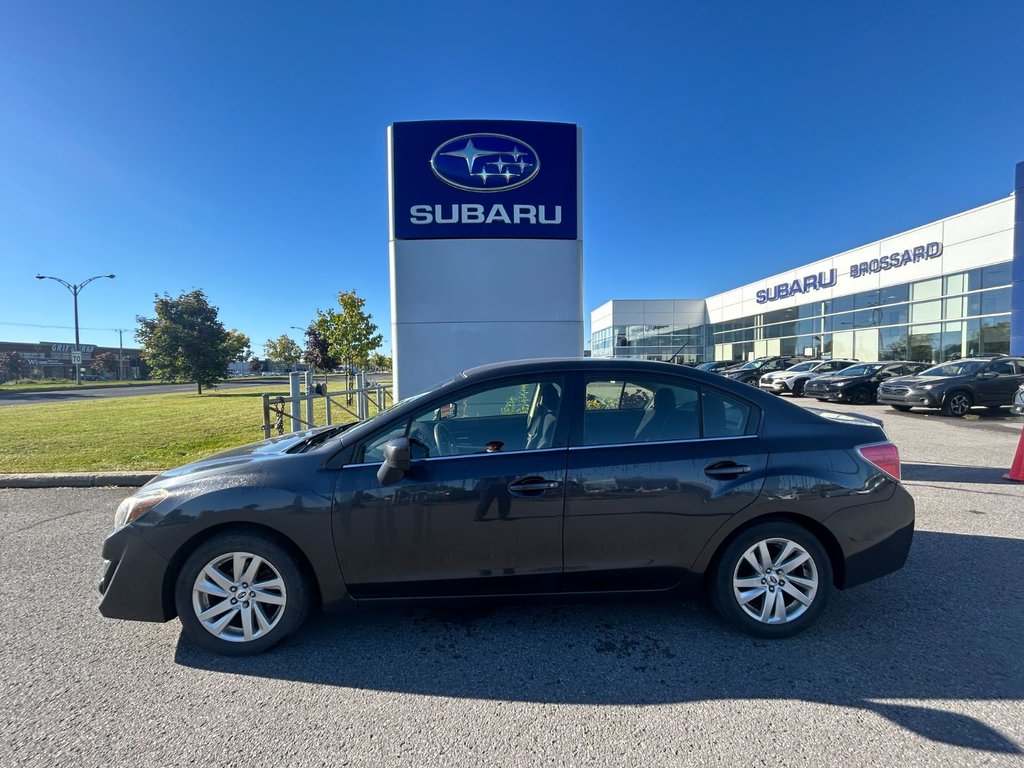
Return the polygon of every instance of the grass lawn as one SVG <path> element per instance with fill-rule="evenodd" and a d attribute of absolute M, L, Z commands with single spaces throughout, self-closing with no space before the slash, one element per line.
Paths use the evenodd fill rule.
<path fill-rule="evenodd" d="M 81 402 L 15 405 L 3 406 L 0 410 L 4 423 L 3 438 L 0 442 L 0 473 L 27 472 L 162 470 L 198 459 L 216 452 L 263 439 L 261 394 L 234 391 L 199 395 L 192 393 L 146 395 Z M 334 424 L 355 419 L 335 406 L 332 413 Z M 316 424 L 325 424 L 323 399 L 316 400 L 315 417 Z"/>

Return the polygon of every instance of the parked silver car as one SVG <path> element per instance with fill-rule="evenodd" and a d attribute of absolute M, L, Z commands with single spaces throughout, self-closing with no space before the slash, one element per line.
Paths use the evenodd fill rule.
<path fill-rule="evenodd" d="M 1014 396 L 1011 406 L 1011 413 L 1021 416 L 1024 416 L 1024 384 L 1021 384 Z"/>

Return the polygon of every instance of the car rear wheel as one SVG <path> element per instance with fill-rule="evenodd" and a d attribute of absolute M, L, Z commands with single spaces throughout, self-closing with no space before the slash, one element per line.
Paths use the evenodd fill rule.
<path fill-rule="evenodd" d="M 946 396 L 942 404 L 942 414 L 946 416 L 952 416 L 961 417 L 967 414 L 973 405 L 973 400 L 970 394 L 964 391 L 955 391 Z"/>
<path fill-rule="evenodd" d="M 268 536 L 251 533 L 224 533 L 204 542 L 188 557 L 179 574 L 175 592 L 176 606 L 184 631 L 198 644 L 217 653 L 236 656 L 260 653 L 278 643 L 298 628 L 305 619 L 309 609 L 309 589 L 304 575 L 293 555 Z"/>
<path fill-rule="evenodd" d="M 713 600 L 720 613 L 735 626 L 750 635 L 767 638 L 781 638 L 799 633 L 815 622 L 825 608 L 832 583 L 832 569 L 828 555 L 817 538 L 804 528 L 792 523 L 777 521 L 757 525 L 743 532 L 727 546 L 719 559 L 713 577 Z"/>

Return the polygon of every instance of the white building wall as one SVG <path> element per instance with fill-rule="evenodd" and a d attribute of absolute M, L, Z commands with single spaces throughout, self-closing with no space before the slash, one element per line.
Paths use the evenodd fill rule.
<path fill-rule="evenodd" d="M 919 280 L 1011 260 L 1013 255 L 1014 197 L 1009 197 L 791 270 L 776 274 L 706 299 L 709 323 L 716 323 L 803 304 Z M 902 267 L 852 278 L 849 267 L 889 254 L 902 252 L 932 242 L 940 242 L 943 246 L 942 254 L 935 258 L 908 264 Z M 837 285 L 760 304 L 756 300 L 757 292 L 820 272 L 828 273 L 832 268 L 837 270 Z"/>

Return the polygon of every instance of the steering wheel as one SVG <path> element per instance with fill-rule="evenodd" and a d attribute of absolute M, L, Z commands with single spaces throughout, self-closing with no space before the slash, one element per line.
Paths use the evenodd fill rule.
<path fill-rule="evenodd" d="M 437 422 L 434 426 L 433 432 L 435 441 L 438 451 L 438 455 L 445 456 L 455 455 L 458 453 L 455 440 L 449 428 L 442 422 Z"/>

